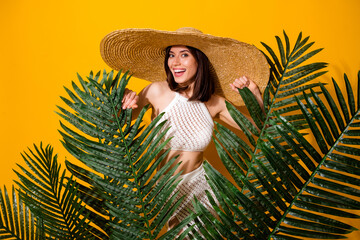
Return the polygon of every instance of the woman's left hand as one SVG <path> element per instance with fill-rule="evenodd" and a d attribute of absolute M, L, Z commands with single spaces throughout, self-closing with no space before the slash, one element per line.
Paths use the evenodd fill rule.
<path fill-rule="evenodd" d="M 243 76 L 239 78 L 234 80 L 234 81 L 230 86 L 234 91 L 238 92 L 237 88 L 242 89 L 245 87 L 248 87 L 251 92 L 253 92 L 254 95 L 256 95 L 259 93 L 259 89 L 256 83 L 251 80 L 245 76 Z"/>
<path fill-rule="evenodd" d="M 245 76 L 243 76 L 239 78 L 234 80 L 235 81 L 231 84 L 230 85 L 231 89 L 237 92 L 238 92 L 238 88 L 241 89 L 245 88 L 243 87 L 248 87 L 249 89 L 253 94 L 256 98 L 259 104 L 263 110 L 263 102 L 262 98 L 261 93 L 257 84 Z"/>

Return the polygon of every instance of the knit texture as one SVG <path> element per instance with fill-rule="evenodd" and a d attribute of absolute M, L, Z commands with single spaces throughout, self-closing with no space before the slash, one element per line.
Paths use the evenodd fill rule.
<path fill-rule="evenodd" d="M 212 215 L 216 216 L 216 213 L 211 204 L 206 194 L 205 190 L 209 191 L 212 197 L 218 205 L 218 202 L 213 191 L 207 182 L 205 176 L 206 174 L 202 164 L 200 167 L 189 173 L 184 175 L 180 175 L 181 181 L 170 196 L 171 197 L 178 191 L 178 195 L 175 197 L 174 202 L 178 201 L 181 197 L 185 195 L 184 199 L 178 207 L 173 214 L 170 219 L 176 218 L 179 222 L 183 221 L 186 217 L 190 215 L 190 211 L 195 213 L 193 203 L 194 195 L 197 199 Z M 189 226 L 195 225 L 195 221 L 193 220 L 181 230 L 185 231 Z M 198 226 L 195 226 L 195 229 L 199 231 Z"/>
<path fill-rule="evenodd" d="M 161 119 L 162 120 L 167 120 L 166 124 L 163 127 L 163 129 L 170 128 L 163 139 L 171 139 L 165 147 L 167 149 L 186 151 L 204 151 L 209 144 L 210 143 L 214 125 L 212 118 L 205 105 L 205 104 L 199 101 L 188 101 L 188 99 L 175 92 L 175 96 L 171 103 L 161 112 L 165 112 Z"/>

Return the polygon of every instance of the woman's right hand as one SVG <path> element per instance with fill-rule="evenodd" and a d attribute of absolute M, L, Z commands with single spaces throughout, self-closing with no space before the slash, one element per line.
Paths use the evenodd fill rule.
<path fill-rule="evenodd" d="M 138 107 L 139 96 L 136 94 L 137 93 L 126 88 L 124 94 L 122 101 L 122 109 L 127 109 L 131 108 L 134 109 Z"/>

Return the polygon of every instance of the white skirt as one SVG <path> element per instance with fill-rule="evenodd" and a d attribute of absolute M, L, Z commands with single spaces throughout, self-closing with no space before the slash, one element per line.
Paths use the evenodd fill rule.
<path fill-rule="evenodd" d="M 195 195 L 197 199 L 202 205 L 208 209 L 215 216 L 215 211 L 211 205 L 205 192 L 205 190 L 208 190 L 217 203 L 217 201 L 213 192 L 211 188 L 207 182 L 205 176 L 206 174 L 202 163 L 201 166 L 189 173 L 182 175 L 180 175 L 181 181 L 177 186 L 171 196 L 176 192 L 178 192 L 178 194 L 174 200 L 175 201 L 179 200 L 182 196 L 186 195 L 185 196 L 182 202 L 175 211 L 170 219 L 176 218 L 179 222 L 183 221 L 186 217 L 190 215 L 189 209 L 194 212 L 193 202 L 192 202 Z M 191 225 L 195 223 L 194 221 L 190 222 Z"/>

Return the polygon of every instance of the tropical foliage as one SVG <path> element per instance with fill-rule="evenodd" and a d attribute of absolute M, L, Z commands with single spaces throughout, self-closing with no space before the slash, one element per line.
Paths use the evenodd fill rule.
<path fill-rule="evenodd" d="M 358 148 L 360 132 L 360 91 L 356 102 L 349 80 L 345 75 L 347 102 L 337 83 L 333 80 L 336 91 L 337 101 L 333 99 L 322 83 L 305 84 L 324 73 L 316 71 L 324 67 L 326 63 L 316 63 L 300 66 L 299 64 L 319 51 L 315 50 L 309 53 L 305 53 L 312 43 L 306 44 L 308 38 L 302 40 L 300 35 L 292 51 L 285 33 L 285 51 L 281 40 L 277 37 L 281 62 L 267 45 L 263 44 L 269 53 L 268 61 L 271 68 L 271 79 L 265 94 L 265 103 L 266 119 L 247 89 L 240 92 L 247 104 L 259 131 L 239 112 L 229 104 L 228 107 L 233 117 L 249 139 L 250 146 L 226 128 L 218 124 L 215 141 L 220 157 L 237 185 L 232 184 L 207 163 L 206 168 L 210 183 L 220 204 L 217 206 L 213 200 L 213 207 L 217 210 L 218 216 L 214 217 L 197 202 L 197 207 L 201 220 L 206 223 L 202 233 L 205 239 L 220 239 L 224 237 L 230 239 L 300 239 L 296 237 L 308 237 L 326 239 L 339 239 L 356 228 L 335 220 L 333 216 L 360 218 L 360 216 L 350 213 L 349 210 L 360 210 L 360 202 L 352 199 L 359 196 L 359 160 L 360 153 Z M 310 127 L 311 140 L 315 139 L 315 144 L 306 139 L 298 130 Z M 319 95 L 324 94 L 326 99 L 322 100 Z M 312 88 L 320 86 L 320 91 Z M 289 114 L 297 109 L 297 113 Z M 194 232 L 195 236 L 199 237 L 198 233 Z"/>
<path fill-rule="evenodd" d="M 341 91 L 335 80 L 336 99 L 331 96 L 324 85 L 314 80 L 325 73 L 326 63 L 305 63 L 322 49 L 308 51 L 314 43 L 309 43 L 309 37 L 303 38 L 301 33 L 292 49 L 288 37 L 284 32 L 285 43 L 276 36 L 279 51 L 278 55 L 267 45 L 263 43 L 271 71 L 269 84 L 264 94 L 264 111 L 259 105 L 248 89 L 239 90 L 240 96 L 244 99 L 255 126 L 231 104 L 227 103 L 229 111 L 245 135 L 245 141 L 217 122 L 214 140 L 219 155 L 233 179 L 234 184 L 205 162 L 209 182 L 217 199 L 208 196 L 218 216 L 214 216 L 194 198 L 195 212 L 175 228 L 161 235 L 161 231 L 181 200 L 176 202 L 171 194 L 178 183 L 177 176 L 171 177 L 176 168 L 169 169 L 175 158 L 157 172 L 156 168 L 168 152 L 161 150 L 165 144 L 161 139 L 165 132 L 160 130 L 164 123 L 157 117 L 146 127 L 142 122 L 147 108 L 143 109 L 136 121 L 132 121 L 132 110 L 121 110 L 121 100 L 130 76 L 119 73 L 114 76 L 113 72 L 92 75 L 85 80 L 78 76 L 80 86 L 72 82 L 72 90 L 66 88 L 69 98 L 62 98 L 68 108 L 59 107 L 59 114 L 68 124 L 61 123 L 64 147 L 83 164 L 66 161 L 66 166 L 72 175 L 66 174 L 59 165 L 51 147 L 36 146 L 22 156 L 29 168 L 19 167 L 23 173 L 18 173 L 19 198 L 13 194 L 12 205 L 5 188 L 1 200 L 0 237 L 12 239 L 182 239 L 186 237 L 200 239 L 296 239 L 303 237 L 325 239 L 342 238 L 355 228 L 332 218 L 336 216 L 359 218 L 351 210 L 360 208 L 357 200 L 360 170 L 358 145 L 360 145 L 360 82 L 356 94 L 351 88 L 350 82 L 345 74 L 346 91 Z M 180 232 L 193 219 L 198 227 L 191 226 Z"/>
<path fill-rule="evenodd" d="M 158 171 L 155 170 L 169 151 L 161 152 L 168 140 L 163 142 L 161 140 L 166 131 L 159 132 L 165 122 L 159 122 L 161 115 L 154 119 L 146 128 L 141 123 L 147 107 L 143 108 L 136 121 L 132 124 L 132 110 L 121 110 L 122 99 L 125 88 L 130 78 L 126 72 L 120 79 L 120 72 L 114 77 L 112 71 L 108 74 L 104 71 L 103 78 L 99 80 L 100 74 L 94 76 L 91 73 L 86 82 L 79 75 L 79 80 L 83 90 L 73 83 L 74 93 L 66 89 L 72 101 L 62 98 L 67 105 L 75 112 L 73 113 L 60 107 L 62 117 L 82 132 L 82 135 L 62 124 L 63 131 L 62 133 L 64 146 L 71 154 L 91 168 L 93 172 L 86 171 L 78 166 L 67 162 L 68 169 L 73 173 L 91 186 L 81 185 L 80 197 L 94 210 L 88 209 L 94 217 L 90 219 L 100 228 L 104 230 L 105 234 L 98 235 L 103 239 L 108 237 L 112 239 L 173 239 L 192 217 L 191 215 L 188 219 L 159 238 L 159 234 L 181 201 L 173 201 L 176 195 L 170 196 L 178 182 L 177 178 L 179 174 L 172 176 L 176 168 L 169 169 L 175 158 L 170 161 Z M 104 217 L 98 217 L 99 213 L 103 213 Z M 184 231 L 181 238 L 186 235 Z"/>
<path fill-rule="evenodd" d="M 65 177 L 66 171 L 61 171 L 57 161 L 57 155 L 53 155 L 53 149 L 49 146 L 43 148 L 41 144 L 40 147 L 34 146 L 35 152 L 29 149 L 30 153 L 25 153 L 22 155 L 31 172 L 19 165 L 24 174 L 16 172 L 20 180 L 17 184 L 20 188 L 19 194 L 20 198 L 24 201 L 31 211 L 40 221 L 43 230 L 40 239 L 45 239 L 47 235 L 57 239 L 92 239 L 91 228 L 87 219 L 87 214 L 83 213 L 85 208 L 78 196 L 77 185 L 71 178 L 66 182 Z"/>
<path fill-rule="evenodd" d="M 11 194 L 12 196 L 12 202 L 7 190 L 4 186 L 4 194 L 0 189 L 0 239 L 14 239 L 35 240 L 42 239 L 43 234 L 41 225 L 36 225 L 35 222 L 34 216 L 29 209 L 17 195 L 13 186 Z"/>

